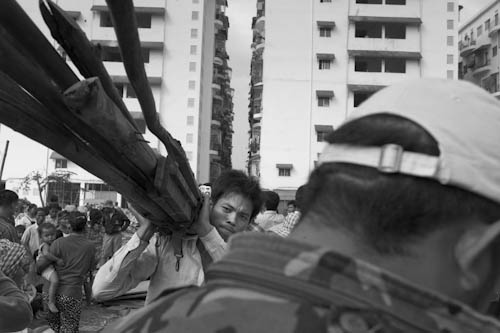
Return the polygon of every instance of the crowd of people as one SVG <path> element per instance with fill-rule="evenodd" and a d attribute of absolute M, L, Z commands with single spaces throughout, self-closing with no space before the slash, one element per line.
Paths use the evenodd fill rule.
<path fill-rule="evenodd" d="M 140 226 L 123 245 L 121 234 L 130 224 L 125 214 L 114 207 L 86 212 L 53 213 L 54 220 L 46 221 L 45 210 L 29 206 L 25 216 L 12 220 L 16 195 L 9 191 L 0 192 L 0 313 L 8 313 L 18 324 L 0 320 L 0 328 L 20 329 L 33 318 L 29 302 L 17 288 L 21 286 L 18 271 L 35 271 L 44 278 L 44 295 L 50 326 L 57 332 L 77 332 L 82 299 L 104 301 L 123 295 L 143 281 L 150 280 L 145 306 L 106 328 L 108 332 L 395 332 L 500 332 L 499 303 L 500 272 L 496 260 L 500 250 L 500 149 L 500 105 L 496 99 L 478 87 L 462 81 L 428 79 L 404 82 L 382 89 L 362 104 L 345 123 L 327 137 L 327 144 L 306 184 L 297 188 L 294 202 L 287 202 L 285 215 L 278 211 L 282 201 L 276 192 L 261 189 L 259 181 L 237 170 L 226 171 L 212 184 L 209 191 L 203 186 L 203 204 L 198 218 L 186 233 L 159 230 L 154 223 L 130 208 Z M 98 251 L 94 241 L 97 234 L 101 234 L 102 249 Z"/>

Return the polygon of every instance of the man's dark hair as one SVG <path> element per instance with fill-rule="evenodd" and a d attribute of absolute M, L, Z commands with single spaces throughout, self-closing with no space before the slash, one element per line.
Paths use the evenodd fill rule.
<path fill-rule="evenodd" d="M 9 206 L 19 200 L 19 199 L 18 195 L 14 192 L 10 190 L 0 190 L 0 206 Z"/>
<path fill-rule="evenodd" d="M 267 210 L 276 211 L 280 202 L 280 198 L 278 194 L 276 192 L 272 191 L 263 191 L 262 195 L 266 209 Z"/>
<path fill-rule="evenodd" d="M 68 220 L 70 225 L 73 232 L 80 233 L 84 231 L 87 223 L 87 219 L 86 215 L 82 213 L 77 211 L 73 211 L 68 214 Z"/>
<path fill-rule="evenodd" d="M 29 211 L 34 208 L 37 208 L 37 205 L 35 204 L 30 203 L 28 206 L 27 212 L 28 211 Z"/>
<path fill-rule="evenodd" d="M 325 163 L 313 171 L 308 182 L 302 209 L 304 216 L 310 215 L 313 221 L 334 227 L 346 229 L 356 234 L 363 243 L 373 248 L 380 254 L 405 254 L 408 250 L 407 245 L 416 242 L 430 233 L 456 221 L 475 218 L 490 224 L 500 218 L 500 205 L 484 197 L 453 186 L 445 186 L 434 180 L 398 174 L 381 173 L 374 168 L 344 163 Z M 406 150 L 436 156 L 440 154 L 437 142 L 424 128 L 410 120 L 399 116 L 386 114 L 378 114 L 365 117 L 346 123 L 327 137 L 329 143 L 365 146 L 382 146 L 386 144 L 399 144 Z"/>
<path fill-rule="evenodd" d="M 212 188 L 212 199 L 214 204 L 222 197 L 227 194 L 239 194 L 249 199 L 252 204 L 252 213 L 251 218 L 255 217 L 259 212 L 262 206 L 262 192 L 258 180 L 252 177 L 248 176 L 243 172 L 238 170 L 229 170 L 222 173 L 214 182 Z"/>
<path fill-rule="evenodd" d="M 43 212 L 45 216 L 48 214 L 47 211 L 47 209 L 42 207 L 38 208 L 37 208 L 35 212 L 35 214 L 38 214 L 38 212 Z"/>
<path fill-rule="evenodd" d="M 40 238 L 44 230 L 53 230 L 55 232 L 57 230 L 55 226 L 51 223 L 45 222 L 43 223 L 37 228 Z"/>
<path fill-rule="evenodd" d="M 292 206 L 296 207 L 296 203 L 295 200 L 290 200 L 292 201 L 288 201 L 287 206 L 290 205 L 294 205 Z"/>

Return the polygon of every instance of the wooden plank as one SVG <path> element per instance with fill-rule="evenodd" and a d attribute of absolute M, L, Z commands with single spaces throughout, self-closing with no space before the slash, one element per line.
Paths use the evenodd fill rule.
<path fill-rule="evenodd" d="M 49 0 L 46 3 L 40 2 L 40 9 L 43 18 L 50 30 L 52 35 L 64 49 L 82 75 L 86 78 L 95 77 L 99 77 L 106 93 L 120 110 L 125 118 L 130 122 L 137 132 L 139 132 L 138 128 L 115 87 L 109 75 L 100 58 L 99 52 L 88 39 L 77 23 L 70 17 L 56 4 Z"/>
<path fill-rule="evenodd" d="M 106 0 L 108 6 L 112 15 L 114 26 L 127 75 L 140 103 L 148 129 L 165 145 L 168 153 L 176 162 L 186 182 L 194 196 L 198 199 L 200 196 L 197 183 L 185 153 L 179 142 L 173 138 L 167 130 L 160 124 L 153 96 L 148 81 L 144 67 L 134 8 L 132 0 Z"/>
<path fill-rule="evenodd" d="M 77 77 L 45 37 L 18 4 L 13 0 L 0 0 L 0 24 L 5 30 L 9 34 L 22 45 L 32 62 L 37 62 L 55 82 L 61 89 L 65 89 L 78 81 Z"/>
<path fill-rule="evenodd" d="M 57 121 L 53 121 L 45 107 L 31 97 L 6 75 L 0 72 L 0 122 L 26 136 L 54 150 L 114 187 L 119 192 L 136 206 L 142 214 L 151 219 L 160 226 L 172 229 L 176 228 L 176 224 L 159 205 L 155 203 L 141 186 L 137 186 L 134 180 L 111 164 L 107 163 L 99 157 L 99 153 L 74 133 L 65 127 L 61 127 Z"/>
<path fill-rule="evenodd" d="M 99 149 L 99 157 L 114 165 L 128 175 L 147 190 L 153 190 L 154 186 L 152 180 L 145 175 L 140 169 L 126 158 L 126 152 L 119 151 L 108 143 L 105 138 L 106 134 L 95 131 L 92 126 L 87 124 L 77 117 L 67 108 L 57 87 L 50 84 L 51 80 L 18 51 L 14 49 L 0 36 L 0 70 L 9 76 L 37 99 L 62 123 L 75 131 L 86 141 L 93 146 Z"/>
<path fill-rule="evenodd" d="M 100 82 L 99 78 L 90 78 L 74 85 L 64 92 L 64 98 L 65 102 L 76 115 L 84 122 L 99 132 L 108 134 L 105 138 L 111 146 L 126 154 L 126 158 L 134 162 L 150 180 L 154 178 L 157 161 L 157 156 L 141 134 L 136 132 L 134 128 L 123 115 L 117 107 L 106 94 Z"/>

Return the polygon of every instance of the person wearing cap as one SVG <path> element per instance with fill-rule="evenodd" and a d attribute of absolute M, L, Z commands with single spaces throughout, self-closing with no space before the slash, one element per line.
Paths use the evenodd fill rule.
<path fill-rule="evenodd" d="M 306 185 L 300 221 L 287 239 L 258 233 L 236 236 L 231 240 L 230 250 L 224 258 L 210 267 L 205 287 L 181 291 L 161 298 L 116 323 L 109 331 L 118 332 L 330 332 L 500 332 L 500 322 L 484 313 L 495 296 L 500 268 L 498 264 L 500 225 L 500 103 L 479 87 L 463 81 L 428 79 L 404 82 L 381 90 L 364 102 L 344 124 L 327 137 L 328 143 Z"/>

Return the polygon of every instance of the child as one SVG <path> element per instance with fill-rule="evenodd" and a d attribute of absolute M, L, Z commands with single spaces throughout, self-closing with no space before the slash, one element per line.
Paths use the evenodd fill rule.
<path fill-rule="evenodd" d="M 39 252 L 37 257 L 37 261 L 40 257 L 44 256 L 46 260 L 55 263 L 59 266 L 63 266 L 64 264 L 63 260 L 55 256 L 49 252 L 49 248 L 52 243 L 56 238 L 56 228 L 53 224 L 49 223 L 43 223 L 38 228 L 40 239 L 41 244 L 39 248 Z M 55 313 L 59 312 L 56 306 L 55 299 L 57 289 L 59 280 L 56 272 L 52 264 L 42 271 L 42 277 L 49 281 L 48 298 L 48 307 L 50 311 Z"/>
<path fill-rule="evenodd" d="M 23 225 L 17 225 L 15 226 L 19 239 L 21 239 L 25 231 L 26 227 Z"/>

